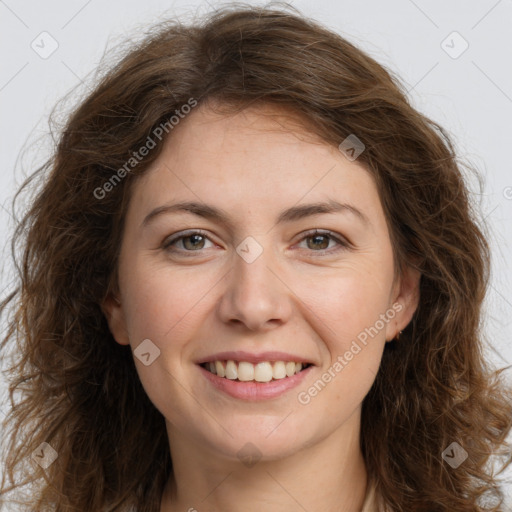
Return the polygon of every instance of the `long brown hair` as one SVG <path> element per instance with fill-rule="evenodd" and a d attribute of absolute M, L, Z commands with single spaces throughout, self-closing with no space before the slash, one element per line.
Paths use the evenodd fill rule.
<path fill-rule="evenodd" d="M 32 510 L 96 512 L 129 510 L 158 512 L 163 487 L 173 473 L 163 415 L 152 405 L 140 383 L 130 350 L 114 341 L 100 306 L 109 292 L 117 289 L 117 263 L 125 213 L 133 184 L 159 155 L 165 136 L 139 161 L 126 165 L 159 127 L 166 126 L 165 137 L 173 137 L 169 118 L 192 99 L 199 105 L 214 99 L 229 113 L 266 101 L 298 113 L 325 142 L 337 146 L 352 133 L 366 145 L 358 159 L 374 176 L 388 222 L 398 271 L 405 264 L 421 271 L 419 307 L 398 341 L 386 344 L 380 369 L 362 407 L 361 446 L 370 478 L 376 483 L 381 502 L 396 511 L 501 511 L 503 494 L 488 465 L 492 460 L 510 464 L 510 446 L 505 442 L 512 423 L 512 390 L 484 360 L 481 307 L 489 282 L 489 247 L 449 136 L 440 126 L 411 107 L 400 80 L 351 43 L 288 6 L 266 8 L 232 4 L 187 27 L 173 19 L 158 24 L 99 79 L 94 89 L 75 109 L 61 133 L 54 154 L 17 192 L 29 191 L 37 174 L 42 183 L 15 231 L 12 242 L 19 286 L 0 306 L 3 313 L 10 312 L 8 330 L 1 344 L 3 354 L 8 348 L 15 359 L 9 370 L 11 409 L 6 422 L 6 470 L 1 489 L 4 494 L 17 492 L 30 483 L 30 497 L 16 497 Z M 467 459 L 455 469 L 441 454 L 455 442 L 467 452 Z M 46 469 L 32 462 L 35 452 L 54 449 L 57 457 Z"/>

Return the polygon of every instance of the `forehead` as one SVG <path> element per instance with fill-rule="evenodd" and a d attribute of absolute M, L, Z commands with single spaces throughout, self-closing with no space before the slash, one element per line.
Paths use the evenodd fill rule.
<path fill-rule="evenodd" d="M 236 160 L 237 164 L 247 156 L 243 169 L 248 170 L 263 158 L 271 164 L 281 160 L 293 158 L 292 151 L 309 158 L 325 153 L 327 148 L 333 149 L 315 133 L 311 125 L 305 117 L 289 109 L 266 104 L 249 107 L 238 113 L 228 113 L 216 109 L 214 104 L 213 109 L 208 105 L 202 105 L 187 116 L 176 126 L 165 142 L 163 153 L 158 163 L 170 161 L 194 164 L 210 160 L 209 168 L 223 169 Z M 260 167 L 260 175 L 270 174 L 274 166 Z"/>
<path fill-rule="evenodd" d="M 305 202 L 309 203 L 331 199 L 347 202 L 357 202 L 359 209 L 366 210 L 369 216 L 383 216 L 377 189 L 370 173 L 356 161 L 349 161 L 335 146 L 325 142 L 295 113 L 273 107 L 259 105 L 235 114 L 220 113 L 204 106 L 200 106 L 179 122 L 165 141 L 161 154 L 136 184 L 133 197 L 140 213 L 160 204 L 187 200 L 218 204 L 223 210 L 232 208 L 237 213 L 254 213 L 260 209 L 268 211 Z"/>

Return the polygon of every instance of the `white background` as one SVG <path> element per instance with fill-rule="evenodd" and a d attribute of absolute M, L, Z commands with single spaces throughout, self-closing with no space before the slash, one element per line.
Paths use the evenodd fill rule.
<path fill-rule="evenodd" d="M 502 367 L 512 363 L 512 271 L 509 263 L 512 259 L 512 165 L 510 160 L 512 104 L 512 0 L 394 0 L 383 2 L 376 0 L 303 0 L 291 2 L 294 6 L 347 38 L 401 77 L 415 107 L 445 127 L 453 137 L 461 158 L 478 167 L 486 183 L 483 194 L 473 187 L 482 215 L 490 226 L 493 255 L 492 283 L 486 304 L 486 333 L 490 341 L 487 357 L 496 366 Z M 13 224 L 11 213 L 12 196 L 25 175 L 33 171 L 47 153 L 48 145 L 44 140 L 31 148 L 24 158 L 20 158 L 20 151 L 48 132 L 48 116 L 56 102 L 75 86 L 90 78 L 105 51 L 128 36 L 138 39 L 150 24 L 168 16 L 203 13 L 220 2 L 137 0 L 88 0 L 32 1 L 0 0 L 0 104 L 1 108 L 0 127 L 0 231 L 3 241 L 1 288 L 3 296 L 12 286 L 9 239 Z M 45 60 L 30 47 L 39 44 L 40 52 L 51 49 L 51 40 L 41 32 L 48 32 L 58 44 L 56 51 Z M 463 40 L 453 35 L 446 39 L 455 30 L 470 46 L 459 56 L 453 59 L 445 50 L 455 55 L 463 48 Z M 512 470 L 506 488 L 512 495 Z M 80 90 L 87 92 L 87 84 Z"/>

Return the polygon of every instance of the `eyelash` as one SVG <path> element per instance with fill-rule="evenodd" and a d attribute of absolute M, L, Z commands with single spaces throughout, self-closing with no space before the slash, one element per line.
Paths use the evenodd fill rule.
<path fill-rule="evenodd" d="M 327 237 L 332 240 L 338 243 L 339 247 L 335 249 L 326 249 L 319 251 L 311 251 L 317 256 L 323 256 L 323 255 L 336 253 L 340 251 L 350 249 L 350 244 L 337 236 L 333 232 L 316 229 L 305 233 L 303 237 L 299 241 L 299 243 L 310 238 L 317 236 Z M 186 232 L 178 236 L 165 240 L 162 246 L 162 248 L 169 252 L 173 252 L 192 253 L 185 257 L 193 257 L 192 255 L 197 252 L 201 252 L 201 249 L 194 251 L 179 249 L 180 250 L 170 249 L 172 245 L 179 241 L 195 235 L 199 235 L 211 241 L 207 234 L 201 230 L 193 230 L 195 231 Z"/>

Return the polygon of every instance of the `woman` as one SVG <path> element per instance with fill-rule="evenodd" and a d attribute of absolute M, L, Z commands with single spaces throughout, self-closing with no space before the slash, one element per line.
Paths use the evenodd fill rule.
<path fill-rule="evenodd" d="M 502 492 L 488 465 L 491 454 L 511 455 L 505 440 L 512 423 L 511 391 L 488 369 L 481 352 L 480 313 L 488 279 L 488 244 L 473 215 L 464 179 L 449 139 L 438 125 L 413 109 L 395 77 L 345 39 L 292 11 L 242 6 L 226 8 L 190 27 L 167 21 L 115 65 L 70 117 L 54 156 L 40 169 L 45 181 L 16 231 L 15 242 L 23 244 L 18 290 L 2 304 L 14 313 L 2 348 L 17 347 L 18 358 L 12 369 L 11 392 L 23 391 L 11 411 L 5 494 L 32 485 L 26 504 L 31 510 L 82 511 L 235 511 L 335 510 L 354 511 L 502 511 Z"/>

